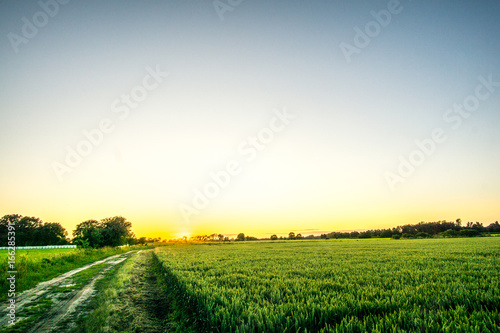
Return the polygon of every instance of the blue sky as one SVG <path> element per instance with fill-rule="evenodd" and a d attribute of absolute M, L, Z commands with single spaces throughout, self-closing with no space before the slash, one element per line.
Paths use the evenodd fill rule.
<path fill-rule="evenodd" d="M 456 130 L 443 117 L 446 111 L 475 93 L 481 77 L 500 82 L 500 3 L 496 1 L 373 1 L 242 1 L 220 17 L 211 1 L 74 1 L 57 5 L 58 11 L 51 18 L 36 1 L 0 1 L 0 150 L 0 214 L 19 213 L 61 223 L 69 230 L 86 219 L 122 215 L 131 219 L 137 234 L 173 235 L 208 232 L 244 232 L 257 234 L 314 228 L 320 230 L 379 228 L 420 221 L 463 218 L 488 223 L 498 220 L 500 143 L 498 136 L 500 93 L 498 86 Z M 210 173 L 224 169 L 230 160 L 238 161 L 242 170 L 202 209 L 187 219 L 180 206 L 193 206 L 194 195 L 212 181 Z M 65 164 L 69 146 L 73 150 L 85 137 L 81 132 L 96 129 L 103 119 L 109 119 L 114 126 L 71 173 L 57 176 L 53 163 Z M 434 129 L 442 128 L 446 137 L 411 175 L 391 187 L 386 178 L 388 173 L 397 174 L 401 156 L 406 159 L 418 148 L 414 142 L 430 138 Z M 296 116 L 250 163 L 238 151 L 238 147 L 267 127 L 280 109 Z M 376 21 L 371 11 L 378 13 L 392 6 L 399 10 L 365 47 L 347 61 L 340 43 L 355 45 L 356 26 L 365 32 L 366 25 Z M 152 69 L 168 73 L 123 120 L 113 109 L 113 102 L 141 86 Z M 35 19 L 42 20 L 37 33 L 13 48 L 12 33 L 23 39 L 23 17 L 33 25 Z M 52 11 L 56 2 L 42 1 Z"/>

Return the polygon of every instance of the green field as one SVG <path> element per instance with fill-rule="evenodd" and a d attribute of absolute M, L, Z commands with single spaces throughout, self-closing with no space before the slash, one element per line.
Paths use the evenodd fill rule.
<path fill-rule="evenodd" d="M 164 278 L 174 299 L 177 318 L 186 317 L 199 331 L 214 332 L 419 332 L 427 331 L 452 332 L 500 332 L 500 237 L 485 237 L 472 239 L 370 240 L 328 240 L 269 242 L 251 242 L 220 244 L 179 244 L 155 249 L 155 260 L 161 267 Z"/>

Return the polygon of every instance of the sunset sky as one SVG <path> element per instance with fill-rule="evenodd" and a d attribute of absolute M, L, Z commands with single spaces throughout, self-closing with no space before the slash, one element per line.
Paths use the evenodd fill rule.
<path fill-rule="evenodd" d="M 39 217 L 46 222 L 60 222 L 70 233 L 79 222 L 120 215 L 132 222 L 135 235 L 165 238 L 204 233 L 245 234 L 260 236 L 290 232 L 317 233 L 325 231 L 382 228 L 422 221 L 452 220 L 479 221 L 488 224 L 500 219 L 500 1 L 249 1 L 42 1 L 0 1 L 0 216 L 13 213 Z"/>

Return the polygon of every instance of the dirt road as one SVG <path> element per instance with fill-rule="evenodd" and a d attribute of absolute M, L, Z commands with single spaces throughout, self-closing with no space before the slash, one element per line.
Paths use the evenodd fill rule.
<path fill-rule="evenodd" d="M 16 305 L 16 332 L 64 332 L 70 330 L 77 317 L 86 314 L 82 310 L 94 295 L 94 284 L 119 263 L 138 253 L 137 251 L 130 251 L 123 254 L 115 255 L 84 266 L 61 275 L 49 281 L 40 283 L 35 287 L 18 295 Z M 0 330 L 4 333 L 14 329 L 7 327 L 8 321 L 6 306 L 0 309 Z"/>

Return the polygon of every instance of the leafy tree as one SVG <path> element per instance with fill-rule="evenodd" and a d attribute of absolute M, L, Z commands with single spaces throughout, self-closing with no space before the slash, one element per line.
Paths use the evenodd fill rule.
<path fill-rule="evenodd" d="M 101 221 L 93 220 L 88 220 L 79 224 L 73 232 L 74 237 L 73 242 L 82 246 L 87 245 L 94 248 L 106 246 L 118 246 L 130 243 L 131 239 L 135 239 L 134 234 L 130 231 L 132 224 L 123 217 L 119 216 L 106 218 Z"/>
<path fill-rule="evenodd" d="M 294 232 L 290 232 L 288 238 L 288 239 L 292 240 L 296 238 L 295 235 L 295 233 Z"/>
<path fill-rule="evenodd" d="M 496 223 L 492 223 L 486 227 L 486 229 L 488 232 L 492 232 L 496 233 L 500 232 L 500 225 L 498 221 L 494 222 Z"/>
<path fill-rule="evenodd" d="M 276 234 L 272 234 L 274 235 L 271 235 L 270 239 L 273 240 L 277 240 L 278 238 Z"/>
<path fill-rule="evenodd" d="M 354 231 L 349 234 L 350 236 L 348 237 L 353 238 L 358 238 L 360 233 L 356 231 Z"/>
<path fill-rule="evenodd" d="M 476 222 L 472 225 L 472 229 L 473 229 L 479 232 L 484 232 L 485 230 L 485 229 L 482 223 L 478 222 Z"/>
<path fill-rule="evenodd" d="M 460 230 L 460 235 L 463 236 L 468 237 L 472 237 L 479 236 L 480 234 L 480 232 L 474 229 L 464 229 Z"/>
<path fill-rule="evenodd" d="M 239 233 L 236 238 L 236 241 L 243 241 L 245 240 L 245 236 L 244 233 Z"/>
<path fill-rule="evenodd" d="M 372 237 L 372 233 L 368 230 L 369 231 L 366 231 L 359 233 L 358 237 L 361 238 L 370 238 Z"/>
<path fill-rule="evenodd" d="M 126 218 L 119 216 L 114 217 L 106 218 L 102 220 L 103 234 L 103 246 L 117 246 L 126 244 L 127 239 L 132 235 L 131 228 L 132 225 L 131 222 L 126 221 Z"/>
<path fill-rule="evenodd" d="M 0 220 L 0 246 L 7 246 L 8 227 L 9 223 L 13 223 L 15 228 L 15 238 L 16 246 L 32 246 L 55 245 L 60 245 L 68 243 L 66 230 L 58 223 L 44 223 L 39 218 L 23 216 L 18 214 L 4 215 Z"/>
<path fill-rule="evenodd" d="M 449 229 L 440 234 L 444 237 L 458 237 L 459 235 L 459 231 L 453 230 L 454 229 Z"/>
<path fill-rule="evenodd" d="M 297 239 L 303 239 L 303 236 L 299 233 L 294 237 Z"/>
<path fill-rule="evenodd" d="M 392 234 L 391 230 L 389 229 L 385 229 L 381 231 L 379 237 L 382 238 L 391 238 Z"/>
<path fill-rule="evenodd" d="M 8 227 L 9 223 L 13 223 L 17 226 L 17 225 L 22 217 L 21 215 L 15 214 L 9 214 L 11 215 L 6 215 L 1 218 L 0 221 L 0 246 L 7 246 L 8 242 Z M 17 232 L 16 235 L 16 243 L 18 242 L 17 237 Z M 16 245 L 20 246 L 19 244 Z"/>
<path fill-rule="evenodd" d="M 58 223 L 44 223 L 41 227 L 37 229 L 36 235 L 38 239 L 37 241 L 42 245 L 65 245 L 69 243 L 67 238 L 68 232 Z"/>
<path fill-rule="evenodd" d="M 36 230 L 42 226 L 43 222 L 39 218 L 33 217 L 23 216 L 16 224 L 16 246 L 41 245 L 37 240 L 36 235 Z"/>
<path fill-rule="evenodd" d="M 73 232 L 73 243 L 84 247 L 88 246 L 93 248 L 102 247 L 103 245 L 103 226 L 99 221 L 95 220 L 87 220 L 77 225 L 75 230 Z"/>

